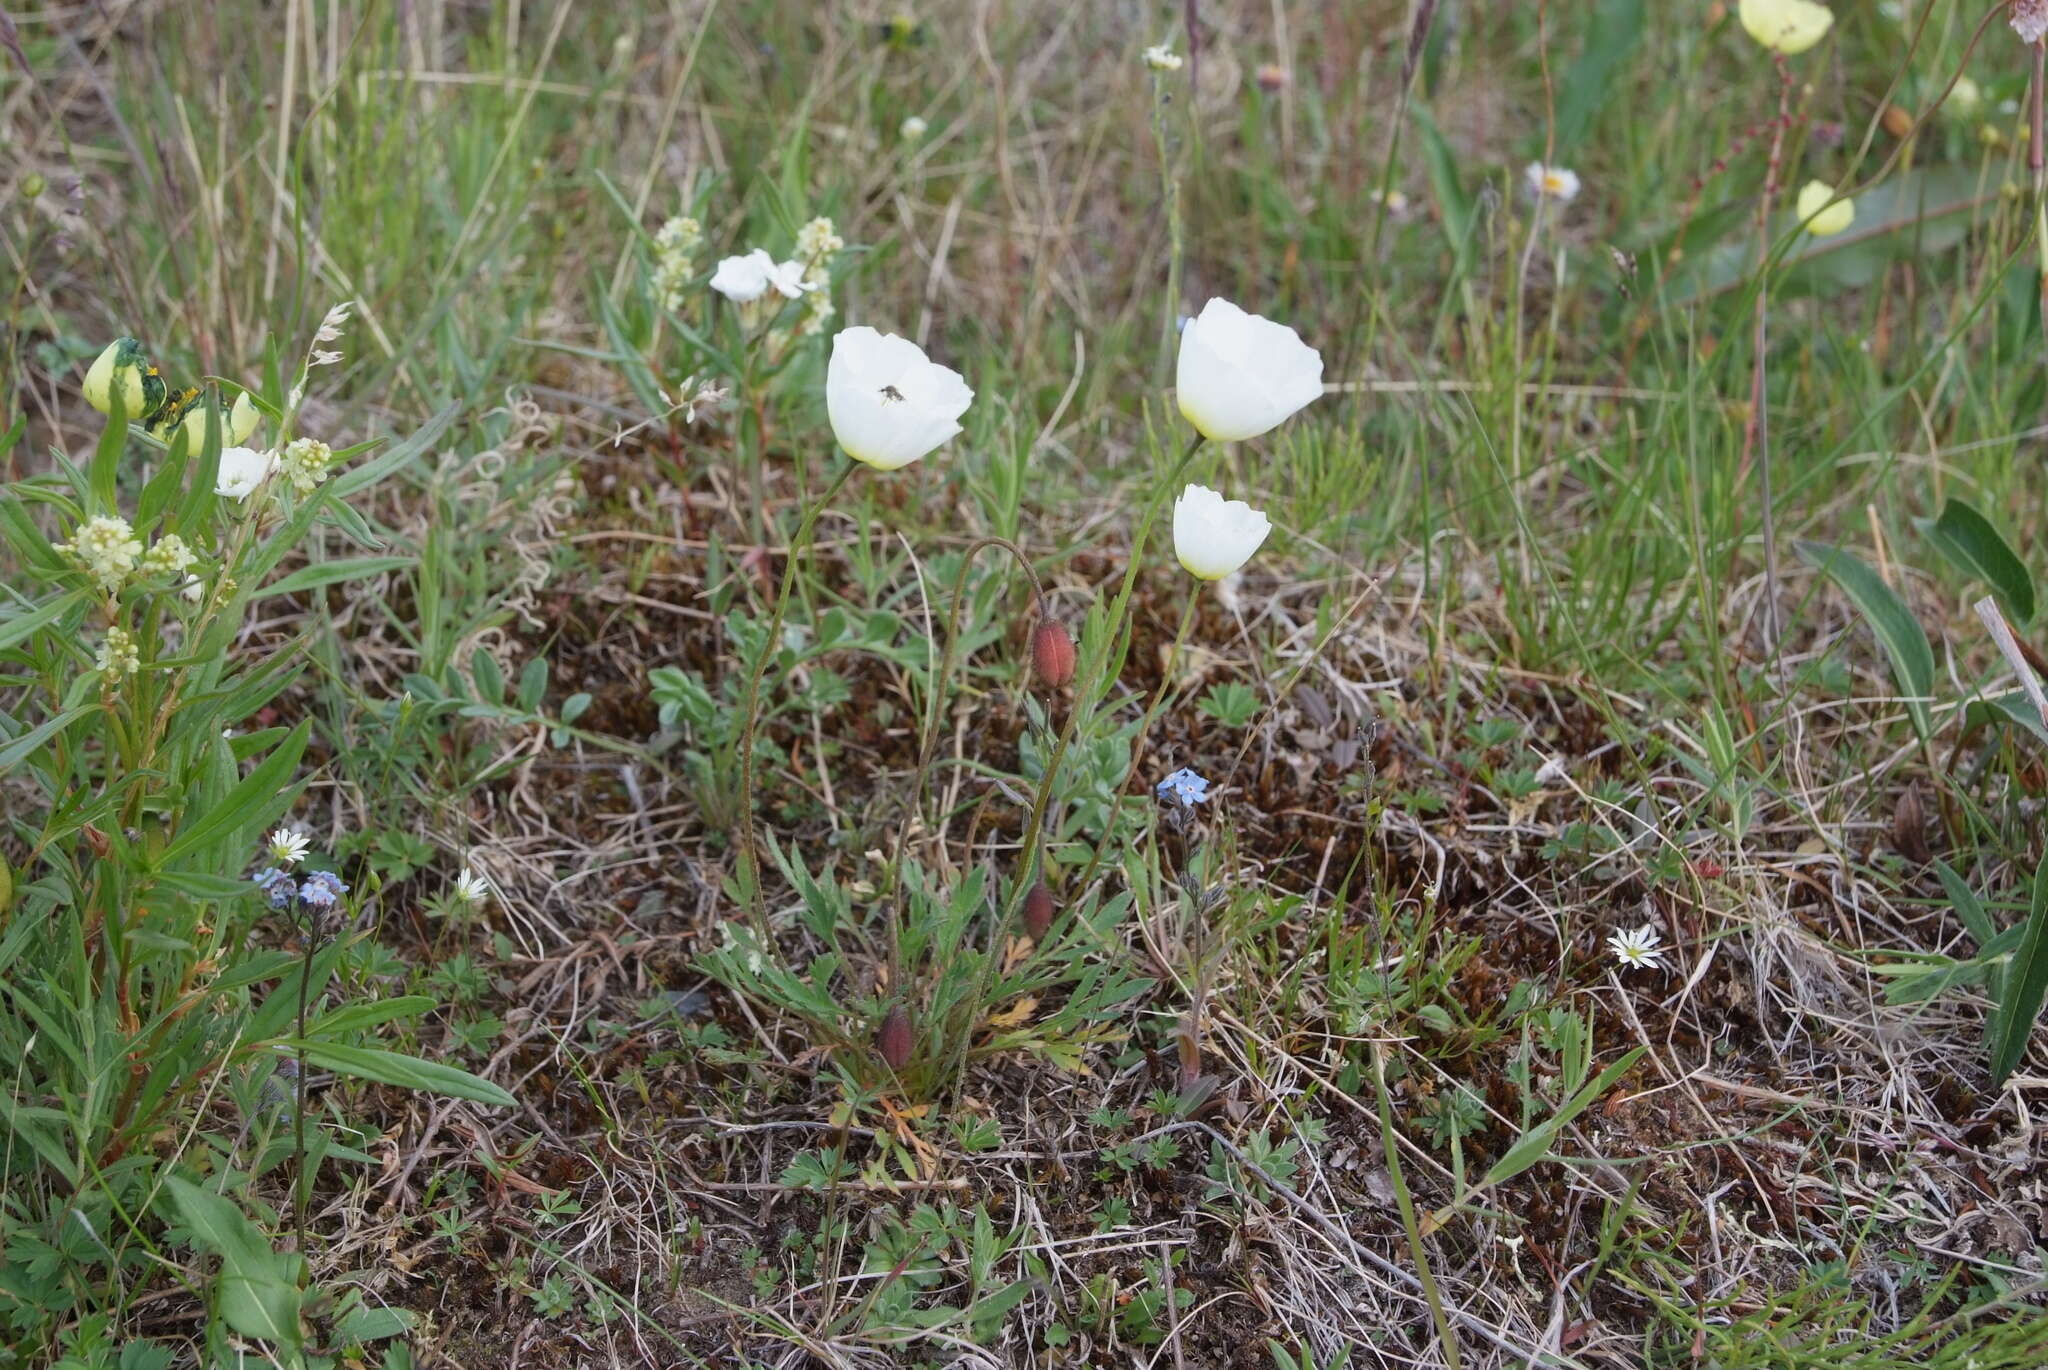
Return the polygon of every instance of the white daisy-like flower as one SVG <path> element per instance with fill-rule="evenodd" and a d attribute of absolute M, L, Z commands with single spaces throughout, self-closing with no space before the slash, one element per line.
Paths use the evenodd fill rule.
<path fill-rule="evenodd" d="M 929 129 L 929 123 L 924 117 L 914 114 L 905 118 L 899 127 L 899 135 L 905 142 L 915 142 L 924 138 Z"/>
<path fill-rule="evenodd" d="M 1639 928 L 1613 934 L 1608 939 L 1608 945 L 1611 953 L 1623 969 L 1648 968 L 1662 968 L 1664 952 L 1661 948 L 1662 940 L 1660 934 L 1649 924 Z"/>
<path fill-rule="evenodd" d="M 295 865 L 306 856 L 310 848 L 309 839 L 301 832 L 282 826 L 271 833 L 267 841 L 267 850 L 270 857 L 280 865 L 286 867 Z"/>
<path fill-rule="evenodd" d="M 453 885 L 454 896 L 464 904 L 477 905 L 486 901 L 490 894 L 490 886 L 484 878 L 465 865 Z"/>
<path fill-rule="evenodd" d="M 1156 71 L 1169 72 L 1180 70 L 1184 64 L 1184 59 L 1165 44 L 1159 44 L 1144 50 L 1143 59 L 1148 67 Z"/>
<path fill-rule="evenodd" d="M 1576 172 L 1566 168 L 1548 166 L 1539 162 L 1532 162 L 1525 168 L 1525 176 L 1530 189 L 1538 198 L 1554 200 L 1561 204 L 1571 202 L 1580 193 L 1581 181 Z"/>

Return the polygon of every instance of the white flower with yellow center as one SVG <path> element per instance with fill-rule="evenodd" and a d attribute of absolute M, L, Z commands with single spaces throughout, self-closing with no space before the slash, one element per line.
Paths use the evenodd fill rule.
<path fill-rule="evenodd" d="M 1242 501 L 1226 500 L 1216 490 L 1190 483 L 1174 503 L 1173 530 L 1176 557 L 1189 573 L 1203 580 L 1217 581 L 1239 570 L 1260 547 L 1272 529 L 1268 517 Z"/>
<path fill-rule="evenodd" d="M 1797 197 L 1797 214 L 1805 230 L 1816 237 L 1831 236 L 1845 230 L 1853 221 L 1855 212 L 1853 201 L 1845 197 L 1838 198 L 1837 188 L 1818 180 L 1811 180 L 1801 189 Z"/>
<path fill-rule="evenodd" d="M 974 397 L 961 374 L 931 361 L 921 348 L 907 339 L 860 325 L 835 334 L 826 381 L 828 415 L 837 440 L 850 457 L 879 470 L 896 470 L 920 459 L 962 431 L 959 419 Z"/>
<path fill-rule="evenodd" d="M 302 833 L 282 826 L 272 832 L 267 840 L 267 853 L 279 866 L 288 868 L 295 865 L 308 854 L 310 847 L 309 839 Z"/>
<path fill-rule="evenodd" d="M 1796 55 L 1810 49 L 1827 33 L 1833 22 L 1832 12 L 1825 6 L 1810 0 L 1739 0 L 1739 19 L 1753 39 L 1767 48 L 1784 55 Z"/>
<path fill-rule="evenodd" d="M 1648 968 L 1661 968 L 1665 954 L 1661 949 L 1661 936 L 1649 924 L 1637 929 L 1620 932 L 1609 936 L 1608 943 L 1610 952 L 1623 969 Z"/>
<path fill-rule="evenodd" d="M 454 896 L 461 903 L 474 906 L 485 902 L 490 894 L 490 886 L 484 878 L 465 866 L 456 879 L 453 889 Z"/>
<path fill-rule="evenodd" d="M 1236 442 L 1265 433 L 1323 394 L 1321 354 L 1304 343 L 1292 328 L 1248 313 L 1225 299 L 1214 298 L 1181 331 L 1177 371 L 1177 399 L 1182 413 L 1196 429 L 1213 442 Z"/>
<path fill-rule="evenodd" d="M 1525 177 L 1531 191 L 1540 199 L 1553 200 L 1561 204 L 1570 203 L 1580 192 L 1581 182 L 1577 173 L 1567 168 L 1548 166 L 1539 162 L 1532 162 L 1525 168 Z"/>

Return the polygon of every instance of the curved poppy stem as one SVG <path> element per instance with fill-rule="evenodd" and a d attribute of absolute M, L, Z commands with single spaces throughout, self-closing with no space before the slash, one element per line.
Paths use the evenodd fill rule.
<path fill-rule="evenodd" d="M 738 830 L 742 873 L 748 911 L 765 952 L 770 939 L 754 832 L 754 753 L 758 724 L 760 686 L 767 662 L 777 651 L 800 555 L 821 513 L 852 475 L 857 464 L 849 462 L 806 510 L 787 549 L 785 565 L 766 637 L 751 666 L 743 709 L 744 722 L 740 749 L 741 797 Z"/>
<path fill-rule="evenodd" d="M 975 540 L 965 549 L 953 584 L 941 664 L 930 685 L 930 698 L 922 728 L 918 759 L 903 818 L 899 824 L 889 868 L 890 885 L 886 893 L 893 898 L 902 890 L 902 866 L 909 828 L 922 813 L 923 798 L 936 745 L 943 699 L 958 659 L 960 618 L 966 594 L 966 578 L 976 555 L 986 547 L 997 546 L 1007 551 L 1030 579 L 1041 619 L 1046 615 L 1044 588 L 1029 559 L 1016 542 L 991 534 Z M 900 947 L 902 912 L 899 898 L 893 903 L 889 926 L 889 962 L 892 981 L 900 983 L 902 972 Z"/>

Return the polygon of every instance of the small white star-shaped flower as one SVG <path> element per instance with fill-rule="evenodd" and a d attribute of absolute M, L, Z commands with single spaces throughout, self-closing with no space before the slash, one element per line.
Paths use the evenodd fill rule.
<path fill-rule="evenodd" d="M 1661 936 L 1649 924 L 1639 928 L 1614 934 L 1608 938 L 1609 949 L 1623 969 L 1646 968 L 1662 968 L 1664 953 L 1661 949 Z"/>
<path fill-rule="evenodd" d="M 465 865 L 454 884 L 454 893 L 457 899 L 466 904 L 474 905 L 483 903 L 489 896 L 490 888 L 486 880 Z"/>
<path fill-rule="evenodd" d="M 270 857 L 281 866 L 288 868 L 295 865 L 307 855 L 310 845 L 306 835 L 285 827 L 279 827 L 268 837 L 267 847 Z"/>

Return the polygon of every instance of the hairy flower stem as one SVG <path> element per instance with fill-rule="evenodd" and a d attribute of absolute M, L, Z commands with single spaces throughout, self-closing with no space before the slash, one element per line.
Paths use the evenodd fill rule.
<path fill-rule="evenodd" d="M 1766 654 L 1775 667 L 1780 651 L 1779 582 L 1775 536 L 1775 513 L 1766 398 L 1766 367 L 1768 294 L 1770 262 L 1770 213 L 1779 184 L 1785 134 L 1790 121 L 1790 99 L 1794 80 L 1782 55 L 1775 58 L 1780 81 L 1778 114 L 1774 123 L 1765 183 L 1758 207 L 1757 222 L 1759 257 L 1753 347 L 1750 414 L 1740 471 L 1747 471 L 1753 453 L 1759 470 L 1762 536 L 1765 570 L 1765 596 L 1762 621 Z"/>
<path fill-rule="evenodd" d="M 769 930 L 754 830 L 754 754 L 759 712 L 760 686 L 768 661 L 777 651 L 800 557 L 820 514 L 852 476 L 857 464 L 848 462 L 804 513 L 786 552 L 785 565 L 765 638 L 751 665 L 742 711 L 744 720 L 740 748 L 741 786 L 738 826 L 742 886 L 748 913 L 764 951 L 769 947 Z"/>
<path fill-rule="evenodd" d="M 1030 579 L 1041 619 L 1045 614 L 1044 590 L 1036 572 L 1023 550 L 1009 539 L 991 535 L 977 539 L 965 549 L 955 577 L 940 666 L 930 685 L 926 717 L 922 724 L 919 755 L 903 818 L 899 823 L 888 873 L 890 884 L 884 896 L 893 896 L 889 933 L 889 964 L 893 984 L 900 984 L 903 969 L 900 962 L 902 865 L 909 828 L 921 813 L 931 762 L 935 753 L 943 699 L 958 659 L 959 625 L 966 594 L 966 580 L 975 556 L 982 550 L 994 545 L 1007 551 Z"/>
<path fill-rule="evenodd" d="M 1198 434 L 1152 495 L 1135 536 L 1123 583 L 1111 610 L 1110 619 L 1112 642 L 1126 625 L 1126 612 L 1150 529 L 1165 496 L 1171 492 L 1206 439 Z M 1125 795 L 1120 785 L 1112 801 L 1112 808 L 1102 840 L 1075 888 L 1086 889 L 1098 868 L 1110 836 L 1115 832 Z M 1135 742 L 1126 778 L 1135 773 L 1138 752 L 1151 716 L 1159 704 L 1155 697 L 1153 711 L 1148 711 L 1147 722 Z M 1181 638 L 1176 640 L 1176 656 L 1189 624 L 1189 614 L 1184 611 L 1182 617 Z M 1092 689 L 1076 696 L 1077 702 L 1093 693 Z"/>
<path fill-rule="evenodd" d="M 1153 73 L 1153 133 L 1160 166 L 1162 197 L 1168 226 L 1169 242 L 1168 265 L 1160 343 L 1159 362 L 1162 383 L 1169 370 L 1175 351 L 1175 341 L 1181 302 L 1181 280 L 1184 251 L 1182 215 L 1179 184 L 1174 172 L 1166 126 L 1166 108 L 1169 98 L 1163 73 Z M 1196 34 L 1191 24 L 1189 34 L 1191 44 Z M 1193 89 L 1193 76 L 1191 71 L 1189 89 Z"/>

